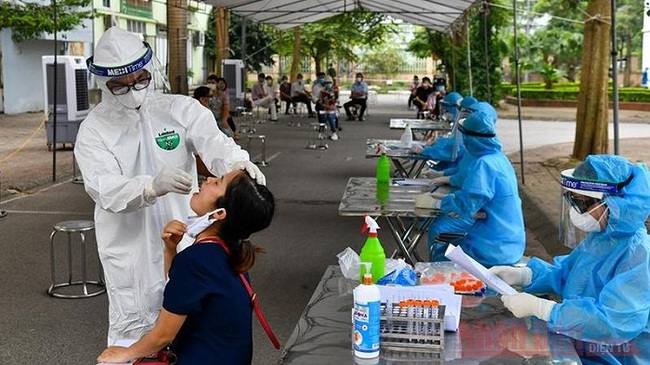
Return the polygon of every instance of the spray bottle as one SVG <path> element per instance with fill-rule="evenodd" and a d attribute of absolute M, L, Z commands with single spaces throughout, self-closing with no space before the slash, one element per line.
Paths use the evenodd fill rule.
<path fill-rule="evenodd" d="M 384 250 L 379 241 L 377 231 L 380 227 L 372 217 L 367 215 L 364 216 L 365 222 L 362 228 L 362 232 L 369 231 L 368 236 L 364 245 L 361 250 L 360 259 L 362 266 L 360 268 L 360 281 L 365 280 L 366 267 L 362 264 L 367 263 L 371 263 L 371 273 L 375 283 L 384 276 L 385 262 L 385 258 L 386 258 Z"/>
<path fill-rule="evenodd" d="M 375 358 L 379 356 L 380 334 L 380 295 L 379 288 L 373 282 L 373 277 L 370 273 L 374 267 L 368 262 L 361 262 L 366 272 L 363 277 L 361 284 L 354 289 L 353 330 L 354 335 L 353 340 L 354 356 L 361 358 Z"/>

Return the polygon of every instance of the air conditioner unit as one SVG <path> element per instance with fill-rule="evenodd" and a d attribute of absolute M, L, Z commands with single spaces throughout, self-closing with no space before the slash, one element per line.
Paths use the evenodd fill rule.
<path fill-rule="evenodd" d="M 192 44 L 194 47 L 198 47 L 205 46 L 205 33 L 201 31 L 196 31 L 192 32 Z"/>
<path fill-rule="evenodd" d="M 45 113 L 50 113 L 49 121 L 53 121 L 53 113 L 57 114 L 57 132 L 56 143 L 74 143 L 79 125 L 89 112 L 90 108 L 88 93 L 88 72 L 84 57 L 74 56 L 57 56 L 57 80 L 56 91 L 57 105 L 54 107 L 54 56 L 42 56 L 43 96 Z M 53 125 L 49 122 L 46 129 L 48 140 L 48 147 L 53 144 Z"/>
<path fill-rule="evenodd" d="M 198 46 L 205 46 L 205 32 L 201 31 L 199 31 L 198 34 Z"/>

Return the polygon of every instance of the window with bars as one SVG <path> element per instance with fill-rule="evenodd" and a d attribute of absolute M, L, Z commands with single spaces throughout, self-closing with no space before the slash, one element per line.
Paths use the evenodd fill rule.
<path fill-rule="evenodd" d="M 127 30 L 134 33 L 139 33 L 143 35 L 146 35 L 146 23 L 141 21 L 132 20 L 128 19 L 130 20 L 127 20 Z"/>

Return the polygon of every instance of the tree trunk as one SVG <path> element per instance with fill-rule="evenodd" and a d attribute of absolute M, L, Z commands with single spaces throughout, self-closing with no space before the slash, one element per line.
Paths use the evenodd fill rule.
<path fill-rule="evenodd" d="M 576 121 L 577 121 L 573 157 L 583 161 L 588 154 L 604 154 L 608 152 L 608 99 L 607 90 L 609 78 L 608 73 L 610 46 L 610 25 L 600 19 L 609 19 L 611 15 L 610 0 L 591 0 L 585 13 L 590 14 L 595 18 L 587 20 L 584 27 L 583 49 L 590 52 L 583 52 L 580 90 L 578 98 Z"/>
<path fill-rule="evenodd" d="M 188 37 L 187 26 L 187 0 L 167 0 L 167 26 L 168 24 L 169 80 L 171 89 L 171 93 L 188 95 L 188 82 L 187 73 L 188 69 L 187 60 L 187 41 Z"/>
<path fill-rule="evenodd" d="M 216 46 L 215 74 L 220 75 L 222 60 L 230 58 L 229 27 L 230 29 L 230 15 L 228 9 L 223 7 L 214 8 L 215 28 L 216 39 L 215 48 Z"/>
<path fill-rule="evenodd" d="M 293 51 L 292 62 L 290 72 L 290 78 L 292 83 L 296 80 L 296 76 L 299 72 L 299 70 L 301 55 L 300 49 L 301 45 L 301 35 L 299 27 L 294 27 L 294 38 Z"/>
<path fill-rule="evenodd" d="M 322 64 L 322 56 L 321 54 L 317 54 L 313 56 L 314 61 L 316 70 L 316 74 L 318 74 L 322 69 L 321 62 Z"/>
<path fill-rule="evenodd" d="M 625 61 L 624 82 L 624 87 L 631 87 L 631 62 L 632 54 L 631 50 L 632 50 L 631 36 L 627 29 L 624 35 L 625 52 L 625 56 L 626 62 Z"/>

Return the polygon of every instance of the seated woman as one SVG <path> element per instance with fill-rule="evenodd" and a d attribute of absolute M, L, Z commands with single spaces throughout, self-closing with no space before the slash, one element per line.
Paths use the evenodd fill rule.
<path fill-rule="evenodd" d="M 124 362 L 144 357 L 160 350 L 171 342 L 171 349 L 177 357 L 177 365 L 215 363 L 215 359 L 224 364 L 252 364 L 252 321 L 251 298 L 240 277 L 253 266 L 258 249 L 250 241 L 250 235 L 264 229 L 270 225 L 274 212 L 274 197 L 266 187 L 258 184 L 243 171 L 235 170 L 219 178 L 208 178 L 201 186 L 200 190 L 191 197 L 190 206 L 198 216 L 189 226 L 179 221 L 170 221 L 161 234 L 165 245 L 165 270 L 169 269 L 169 280 L 165 288 L 161 312 L 154 328 L 129 348 L 114 346 L 107 348 L 98 358 L 98 362 Z M 176 247 L 184 234 L 195 235 L 197 239 L 195 244 L 176 254 Z"/>
<path fill-rule="evenodd" d="M 650 240 L 645 223 L 650 213 L 650 174 L 646 165 L 641 163 L 633 164 L 621 157 L 612 155 L 591 155 L 573 170 L 562 171 L 563 200 L 566 204 L 561 217 L 569 217 L 572 226 L 586 233 L 585 237 L 569 255 L 556 256 L 551 264 L 537 258 L 531 258 L 526 267 L 495 266 L 490 270 L 510 284 L 522 286 L 525 292 L 501 297 L 505 306 L 518 318 L 533 316 L 548 322 L 548 330 L 574 338 L 574 344 L 583 364 L 650 364 Z M 554 294 L 561 298 L 560 302 L 539 298 L 527 293 Z"/>

